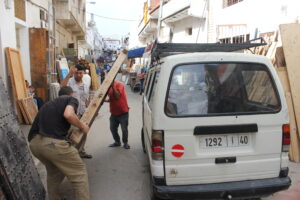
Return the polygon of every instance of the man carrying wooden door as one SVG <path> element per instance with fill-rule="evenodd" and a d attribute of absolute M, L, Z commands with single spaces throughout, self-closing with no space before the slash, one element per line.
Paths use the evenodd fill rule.
<path fill-rule="evenodd" d="M 83 77 L 85 73 L 85 68 L 81 65 L 77 65 L 74 67 L 72 67 L 69 73 L 65 79 L 61 82 L 61 87 L 69 85 L 73 90 L 74 91 L 75 97 L 79 102 L 79 104 L 77 114 L 80 119 L 82 116 L 89 104 L 89 86 L 83 81 Z M 86 141 L 86 136 L 84 136 L 81 141 L 78 145 L 77 144 L 79 153 L 82 158 L 88 158 L 88 159 L 92 158 L 92 155 L 86 153 L 84 148 Z"/>
<path fill-rule="evenodd" d="M 76 113 L 78 105 L 78 100 L 73 97 L 74 93 L 71 87 L 67 86 L 61 88 L 59 92 L 59 97 L 45 104 L 38 113 L 29 132 L 28 139 L 30 142 L 30 148 L 34 156 L 38 158 L 45 166 L 47 171 L 47 185 L 49 197 L 49 200 L 59 200 L 60 199 L 58 192 L 59 187 L 65 176 L 71 183 L 75 193 L 75 200 L 89 200 L 89 191 L 87 171 L 85 165 L 79 155 L 77 149 L 66 140 L 67 134 L 71 124 L 77 127 L 86 135 L 89 131 L 89 127 L 78 119 Z"/>

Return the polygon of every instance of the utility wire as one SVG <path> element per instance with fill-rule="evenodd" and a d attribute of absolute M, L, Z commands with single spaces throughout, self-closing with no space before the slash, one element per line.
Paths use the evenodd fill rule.
<path fill-rule="evenodd" d="M 115 18 L 109 17 L 98 15 L 94 13 L 86 12 L 89 14 L 93 14 L 93 15 L 98 17 L 101 18 L 112 20 L 121 21 L 132 21 L 130 22 L 135 21 L 140 21 L 138 20 L 127 19 Z"/>
<path fill-rule="evenodd" d="M 118 18 L 108 17 L 99 15 L 91 12 L 87 12 L 86 10 L 79 8 L 75 6 L 71 6 L 74 8 L 83 12 L 85 12 L 89 14 L 92 14 L 97 17 L 106 19 L 110 20 L 123 21 L 127 21 L 131 22 L 136 21 L 141 21 L 139 20 L 128 19 Z"/>
<path fill-rule="evenodd" d="M 209 5 L 208 4 L 208 0 L 205 0 L 205 3 L 204 8 L 202 13 L 202 17 L 203 19 L 205 12 L 207 6 L 207 10 Z M 196 39 L 196 43 L 198 43 L 198 40 L 201 27 L 201 24 L 199 24 L 199 27 Z"/>

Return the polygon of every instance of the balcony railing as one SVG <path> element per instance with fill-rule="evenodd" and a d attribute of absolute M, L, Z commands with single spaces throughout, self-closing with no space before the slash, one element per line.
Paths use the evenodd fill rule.
<path fill-rule="evenodd" d="M 204 0 L 170 0 L 170 1 L 166 3 L 163 7 L 162 19 L 166 22 L 175 22 L 190 16 L 200 18 L 205 18 L 205 16 L 202 16 L 203 10 L 204 10 L 206 5 L 206 1 Z"/>

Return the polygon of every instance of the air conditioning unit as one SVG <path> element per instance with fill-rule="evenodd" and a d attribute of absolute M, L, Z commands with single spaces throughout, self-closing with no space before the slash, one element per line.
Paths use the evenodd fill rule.
<path fill-rule="evenodd" d="M 41 28 L 48 28 L 48 23 L 44 21 L 41 21 Z"/>

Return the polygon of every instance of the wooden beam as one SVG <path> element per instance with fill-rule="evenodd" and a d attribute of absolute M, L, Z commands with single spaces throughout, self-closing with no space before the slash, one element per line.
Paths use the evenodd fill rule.
<path fill-rule="evenodd" d="M 280 25 L 280 29 L 283 48 L 287 67 L 287 71 L 290 84 L 291 93 L 293 101 L 297 127 L 299 127 L 300 125 L 300 78 L 299 80 L 300 73 L 300 69 L 299 65 L 300 61 L 299 51 L 300 47 L 300 25 L 299 23 L 295 23 L 293 24 L 284 24 Z"/>
<path fill-rule="evenodd" d="M 94 97 L 86 111 L 84 113 L 80 121 L 87 124 L 91 127 L 92 123 L 93 123 L 95 118 L 105 99 L 108 91 L 120 68 L 127 57 L 127 51 L 125 50 L 121 53 L 120 53 L 117 59 L 114 63 L 109 73 L 107 74 L 105 79 L 103 83 L 97 91 Z M 79 144 L 82 138 L 83 134 L 82 132 L 77 129 L 74 129 L 71 133 L 70 137 L 71 141 L 75 144 Z"/>
<path fill-rule="evenodd" d="M 6 54 L 8 66 L 8 69 L 11 82 L 13 91 L 13 95 L 17 110 L 18 118 L 19 122 L 23 123 L 21 110 L 18 103 L 19 98 L 20 99 L 28 97 L 27 90 L 25 83 L 23 68 L 21 57 L 19 50 L 7 47 L 6 50 Z"/>
<path fill-rule="evenodd" d="M 291 142 L 290 149 L 290 159 L 295 162 L 300 162 L 300 143 L 298 135 L 298 131 L 295 116 L 294 105 L 292 99 L 290 88 L 290 84 L 286 68 L 285 67 L 281 67 L 276 69 L 277 71 L 277 73 L 282 84 L 287 103 L 289 113 L 290 127 Z"/>
<path fill-rule="evenodd" d="M 29 124 L 32 124 L 38 112 L 38 111 L 37 107 L 34 102 L 33 97 L 27 97 L 29 98 L 20 99 L 19 102 L 21 105 L 22 109 L 25 113 L 27 117 Z"/>
<path fill-rule="evenodd" d="M 89 64 L 90 66 L 91 80 L 92 86 L 92 90 L 98 90 L 100 85 L 98 75 L 97 77 L 96 69 L 94 64 Z"/>
<path fill-rule="evenodd" d="M 29 125 L 30 124 L 26 111 L 24 109 L 22 104 L 20 100 L 18 100 L 18 105 L 22 113 L 24 121 L 26 122 L 24 123 Z"/>

